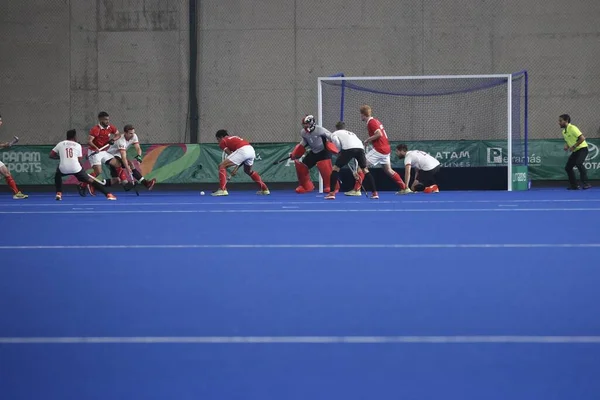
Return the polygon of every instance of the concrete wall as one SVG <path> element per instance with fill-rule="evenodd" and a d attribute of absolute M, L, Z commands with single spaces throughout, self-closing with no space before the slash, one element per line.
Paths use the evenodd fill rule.
<path fill-rule="evenodd" d="M 558 0 L 457 0 L 449 3 L 431 0 L 200 0 L 199 65 L 200 132 L 201 142 L 213 142 L 214 131 L 223 127 L 257 141 L 296 141 L 301 115 L 316 112 L 317 77 L 343 72 L 348 76 L 507 73 L 527 69 L 530 74 L 530 137 L 535 138 L 559 137 L 556 116 L 567 111 L 587 136 L 600 136 L 600 27 L 600 1 L 580 0 L 568 4 Z M 107 110 L 120 129 L 126 122 L 135 124 L 143 142 L 177 142 L 189 140 L 187 121 L 188 0 L 0 0 L 0 111 L 6 124 L 0 130 L 1 140 L 17 134 L 26 143 L 52 143 L 62 139 L 65 130 L 72 127 L 85 131 L 91 127 L 99 110 Z M 400 130 L 388 124 L 387 129 L 392 133 Z"/>
<path fill-rule="evenodd" d="M 55 143 L 64 138 L 65 131 L 72 127 L 78 129 L 80 142 L 87 141 L 87 132 L 96 122 L 97 113 L 102 110 L 109 112 L 112 121 L 120 130 L 127 123 L 134 124 L 142 142 L 180 142 L 186 140 L 188 49 L 188 0 L 26 0 L 22 1 L 0 0 L 0 111 L 5 125 L 0 130 L 0 138 L 5 139 L 17 134 L 23 144 Z"/>

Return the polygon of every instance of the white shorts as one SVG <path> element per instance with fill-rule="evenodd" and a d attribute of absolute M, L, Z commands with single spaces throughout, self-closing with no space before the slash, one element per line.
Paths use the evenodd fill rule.
<path fill-rule="evenodd" d="M 89 161 L 92 166 L 105 164 L 106 162 L 114 158 L 115 157 L 106 151 L 103 151 L 89 157 Z"/>
<path fill-rule="evenodd" d="M 390 154 L 385 155 L 380 153 L 373 148 L 366 154 L 366 156 L 368 165 L 371 166 L 376 166 L 380 164 L 382 165 L 391 164 L 391 161 Z"/>
<path fill-rule="evenodd" d="M 0 163 L 0 168 L 5 167 L 6 166 L 1 160 Z"/>
<path fill-rule="evenodd" d="M 232 153 L 226 158 L 238 166 L 244 164 L 249 166 L 253 165 L 255 157 L 256 157 L 254 148 L 250 145 L 245 145 Z"/>

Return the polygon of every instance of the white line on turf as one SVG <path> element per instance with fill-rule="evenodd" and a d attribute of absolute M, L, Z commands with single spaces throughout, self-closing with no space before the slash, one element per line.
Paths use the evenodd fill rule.
<path fill-rule="evenodd" d="M 520 335 L 516 336 L 223 336 L 161 337 L 152 336 L 148 337 L 13 337 L 0 337 L 0 344 L 584 344 L 600 344 L 600 336 L 525 336 Z"/>
<path fill-rule="evenodd" d="M 317 201 L 204 201 L 200 200 L 196 202 L 93 202 L 93 207 L 104 207 L 155 206 L 170 206 L 193 205 L 204 206 L 208 205 L 213 206 L 246 205 L 284 205 L 297 204 L 301 205 L 310 204 L 323 204 L 325 200 Z M 537 200 L 529 199 L 517 199 L 513 200 L 507 199 L 481 200 L 404 200 L 406 197 L 399 198 L 395 201 L 383 200 L 378 200 L 376 204 L 455 204 L 478 203 L 575 203 L 600 202 L 600 199 L 541 199 Z M 21 203 L 12 202 L 10 203 L 0 203 L 0 207 L 7 207 L 11 208 L 16 207 L 53 207 L 76 206 L 82 206 L 82 203 L 67 203 L 63 202 L 41 203 Z M 355 200 L 344 200 L 340 203 L 347 204 L 365 204 L 365 199 L 359 201 Z"/>
<path fill-rule="evenodd" d="M 405 208 L 385 209 L 381 208 L 359 209 L 330 208 L 322 209 L 259 209 L 200 209 L 183 210 L 173 209 L 162 209 L 154 210 L 150 209 L 142 210 L 98 210 L 94 211 L 72 210 L 12 211 L 0 211 L 0 214 L 111 214 L 183 214 L 206 213 L 253 213 L 257 214 L 266 213 L 405 213 L 403 214 L 411 213 L 424 212 L 428 213 L 437 212 L 443 213 L 450 212 L 454 213 L 481 212 L 553 212 L 600 211 L 600 207 L 574 207 L 572 208 L 492 208 L 463 208 L 431 209 L 423 208 L 415 209 Z"/>
<path fill-rule="evenodd" d="M 600 243 L 560 243 L 556 244 L 548 243 L 489 243 L 487 244 L 144 244 L 114 245 L 110 244 L 100 245 L 6 245 L 0 246 L 0 250 L 34 250 L 93 249 L 236 249 L 296 249 L 315 248 L 334 249 L 338 248 L 383 249 L 404 249 L 415 248 L 420 249 L 427 248 L 431 249 L 440 248 L 450 249 L 455 248 L 475 248 L 480 249 L 503 248 L 522 248 L 527 249 L 550 248 L 600 248 Z"/>

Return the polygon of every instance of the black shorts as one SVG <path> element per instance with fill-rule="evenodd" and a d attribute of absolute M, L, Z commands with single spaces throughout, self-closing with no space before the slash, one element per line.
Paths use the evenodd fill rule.
<path fill-rule="evenodd" d="M 328 160 L 326 159 L 331 159 L 331 153 L 325 148 L 320 152 L 316 153 L 310 152 L 306 155 L 302 161 L 302 163 L 306 165 L 309 169 L 316 165 L 319 161 Z"/>
<path fill-rule="evenodd" d="M 335 163 L 335 167 L 341 168 L 348 164 L 353 158 L 357 160 L 359 168 L 363 169 L 367 168 L 367 161 L 364 149 L 362 148 L 354 148 L 352 149 L 344 149 L 339 153 Z"/>
<path fill-rule="evenodd" d="M 431 170 L 427 171 L 421 170 L 419 172 L 418 181 L 424 185 L 425 187 L 430 186 L 434 184 L 437 184 L 435 175 L 439 172 L 440 168 L 440 165 L 439 165 L 437 166 Z"/>
<path fill-rule="evenodd" d="M 66 174 L 61 172 L 59 167 L 58 169 L 57 167 L 56 174 L 58 174 L 62 177 L 67 176 L 74 176 L 81 182 L 88 182 L 90 178 L 87 174 L 83 168 L 79 172 Z"/>

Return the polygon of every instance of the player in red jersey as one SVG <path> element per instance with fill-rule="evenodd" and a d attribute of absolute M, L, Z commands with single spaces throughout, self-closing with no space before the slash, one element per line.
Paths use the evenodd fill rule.
<path fill-rule="evenodd" d="M 111 144 L 112 144 L 122 136 L 116 127 L 110 123 L 109 113 L 103 111 L 98 114 L 98 124 L 91 128 L 88 139 L 89 150 L 92 154 L 89 156 L 89 160 L 94 170 L 92 176 L 99 177 L 102 173 L 102 165 L 105 164 L 109 166 L 111 170 L 111 177 L 116 180 L 121 171 L 121 163 L 111 154 L 107 151 Z M 93 186 L 87 185 L 90 194 L 94 195 Z M 85 187 L 84 183 L 81 187 Z M 79 194 L 82 194 L 81 189 Z"/>
<path fill-rule="evenodd" d="M 259 185 L 260 189 L 256 194 L 265 195 L 269 195 L 270 191 L 257 172 L 252 170 L 252 166 L 256 157 L 254 149 L 249 142 L 238 136 L 230 136 L 226 130 L 222 129 L 216 132 L 216 138 L 221 149 L 228 154 L 227 158 L 219 164 L 219 178 L 220 186 L 218 190 L 212 193 L 213 196 L 227 196 L 228 194 L 226 187 L 227 181 L 227 168 L 235 166 L 231 174 L 234 177 L 240 165 L 244 164 L 244 172 L 254 181 Z"/>
<path fill-rule="evenodd" d="M 0 160 L 0 175 L 4 176 L 8 186 L 10 187 L 14 194 L 12 199 L 27 199 L 28 195 L 23 194 L 18 188 L 7 166 Z M 6 143 L 0 143 L 0 149 L 5 148 L 10 148 L 10 143 Z M 0 115 L 0 127 L 2 124 L 2 118 Z"/>
<path fill-rule="evenodd" d="M 412 192 L 403 181 L 399 174 L 394 171 L 391 166 L 391 149 L 386 131 L 380 121 L 372 116 L 372 108 L 368 105 L 363 105 L 360 108 L 361 121 L 367 122 L 367 126 L 369 138 L 364 141 L 365 146 L 370 144 L 374 147 L 366 154 L 366 156 L 369 167 L 381 164 L 386 174 L 398 184 L 400 191 L 396 194 L 406 194 Z M 350 196 L 361 196 L 361 183 L 364 178 L 364 173 L 361 171 L 357 172 L 359 176 L 352 191 L 344 193 Z"/>

